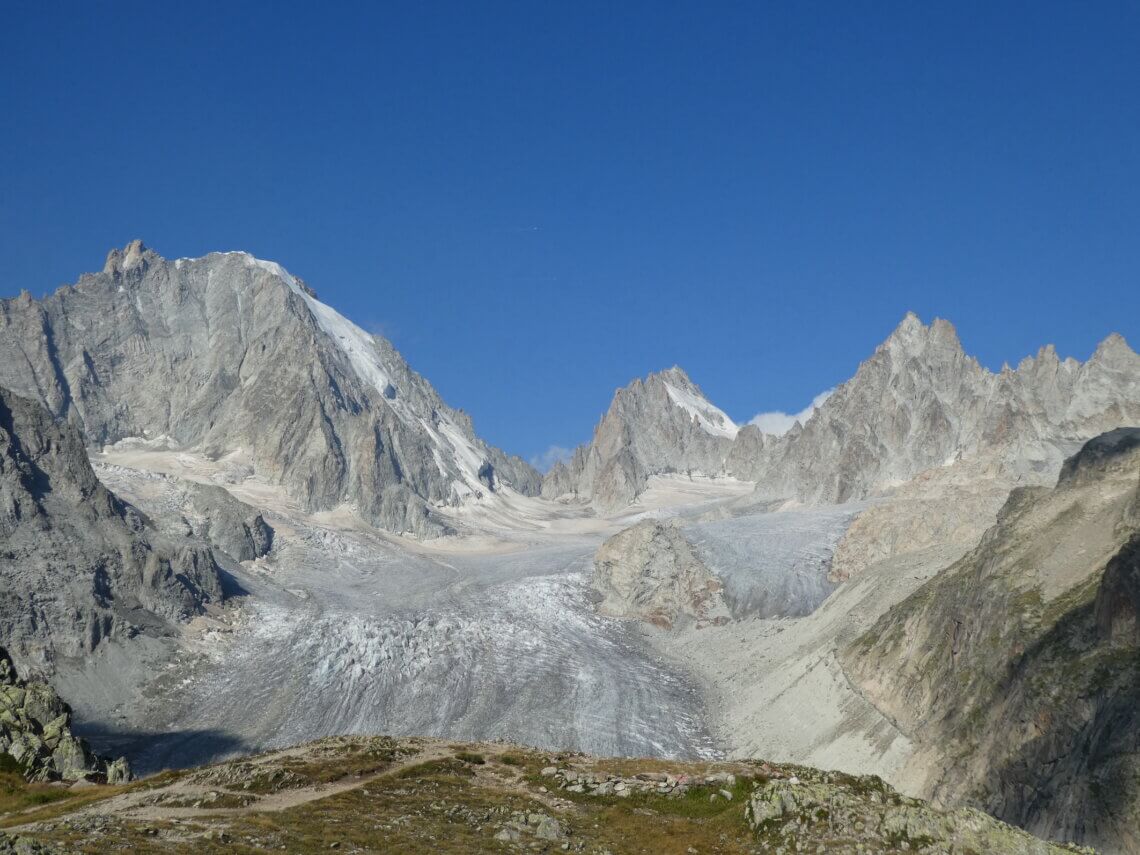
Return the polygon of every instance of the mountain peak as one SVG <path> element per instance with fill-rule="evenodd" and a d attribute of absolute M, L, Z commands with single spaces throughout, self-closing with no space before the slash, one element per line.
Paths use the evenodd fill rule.
<path fill-rule="evenodd" d="M 900 350 L 907 353 L 916 353 L 928 351 L 932 346 L 945 351 L 962 351 L 956 329 L 950 321 L 936 317 L 929 326 L 924 324 L 914 312 L 908 311 L 904 317 L 880 348 L 892 351 Z"/>
<path fill-rule="evenodd" d="M 655 380 L 680 386 L 684 388 L 695 388 L 695 384 L 683 369 L 679 365 L 675 365 L 667 369 L 657 372 L 652 372 L 645 378 L 645 382 L 649 383 Z"/>
<path fill-rule="evenodd" d="M 1091 360 L 1103 361 L 1101 360 L 1135 359 L 1137 355 L 1129 345 L 1123 336 L 1114 331 L 1099 343 L 1093 355 Z"/>
<path fill-rule="evenodd" d="M 123 250 L 115 248 L 108 253 L 103 270 L 105 274 L 113 275 L 117 273 L 124 273 L 147 263 L 146 255 L 154 255 L 145 245 L 141 239 L 131 240 Z"/>

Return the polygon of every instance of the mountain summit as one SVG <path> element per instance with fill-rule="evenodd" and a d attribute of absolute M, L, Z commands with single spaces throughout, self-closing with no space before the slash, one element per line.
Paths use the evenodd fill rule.
<path fill-rule="evenodd" d="M 163 439 L 173 448 L 196 451 L 217 459 L 231 454 L 247 462 L 256 474 L 281 485 L 309 511 L 348 505 L 370 522 L 391 531 L 431 537 L 448 529 L 436 509 L 477 499 L 504 487 L 530 495 L 538 492 L 540 477 L 529 465 L 490 446 L 476 436 L 469 416 L 446 405 L 428 382 L 410 368 L 389 341 L 366 332 L 314 297 L 313 291 L 279 265 L 237 251 L 169 261 L 136 241 L 108 255 L 104 269 L 37 302 L 28 295 L 0 302 L 0 384 L 42 402 L 52 413 L 77 422 L 95 447 L 131 438 Z"/>
<path fill-rule="evenodd" d="M 545 477 L 542 494 L 551 498 L 567 494 L 589 496 L 600 510 L 609 510 L 627 506 L 645 487 L 649 475 L 672 472 L 722 473 L 725 458 L 739 429 L 726 414 L 706 399 L 701 390 L 679 366 L 635 381 L 615 393 L 611 406 L 598 424 L 591 444 L 579 448 L 568 464 L 558 463 Z"/>

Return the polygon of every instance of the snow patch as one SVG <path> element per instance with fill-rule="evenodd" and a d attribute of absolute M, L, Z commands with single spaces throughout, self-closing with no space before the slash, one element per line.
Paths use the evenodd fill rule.
<path fill-rule="evenodd" d="M 836 391 L 832 388 L 817 395 L 807 407 L 797 413 L 791 414 L 781 411 L 772 411 L 759 413 L 748 422 L 758 427 L 763 433 L 774 436 L 781 436 L 789 431 L 797 422 L 804 426 L 815 411 Z"/>
<path fill-rule="evenodd" d="M 346 318 L 334 309 L 313 297 L 278 263 L 264 260 L 243 253 L 246 263 L 266 271 L 281 280 L 304 301 L 318 324 L 344 355 L 358 378 L 375 388 L 405 424 L 416 420 L 432 440 L 434 460 L 442 475 L 450 471 L 446 461 L 452 461 L 460 476 L 452 484 L 456 500 L 484 494 L 485 486 L 479 479 L 479 472 L 486 460 L 486 452 L 453 423 L 445 412 L 434 413 L 431 421 L 413 410 L 403 395 L 392 395 L 390 390 L 398 388 L 393 379 L 393 372 L 385 364 L 377 346 L 376 338 Z"/>
<path fill-rule="evenodd" d="M 725 413 L 700 395 L 688 390 L 678 388 L 667 382 L 664 386 L 672 402 L 697 418 L 701 427 L 710 435 L 734 439 L 740 429 Z"/>

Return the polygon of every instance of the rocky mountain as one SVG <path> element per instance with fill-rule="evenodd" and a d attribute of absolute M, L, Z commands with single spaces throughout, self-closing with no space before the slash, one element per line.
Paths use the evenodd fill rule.
<path fill-rule="evenodd" d="M 939 319 L 926 327 L 911 313 L 846 384 L 841 385 L 802 426 L 765 442 L 757 454 L 735 453 L 728 468 L 729 473 L 758 482 L 758 492 L 773 497 L 790 497 L 809 502 L 840 502 L 861 498 L 895 487 L 924 471 L 961 462 L 1010 481 L 1046 482 L 1055 477 L 1062 461 L 1088 439 L 1112 428 L 1140 421 L 1140 358 L 1118 334 L 1107 337 L 1087 362 L 1060 360 L 1051 345 L 1021 362 L 1015 371 L 1007 368 L 995 374 L 964 353 L 952 324 Z"/>
<path fill-rule="evenodd" d="M 536 495 L 541 479 L 528 464 L 487 445 L 475 435 L 469 416 L 446 405 L 426 380 L 414 372 L 387 340 L 369 334 L 317 299 L 311 289 L 278 265 L 235 252 L 168 261 L 136 241 L 109 254 L 104 269 L 37 301 L 27 293 L 0 302 L 0 384 L 43 403 L 52 414 L 74 421 L 95 448 L 132 437 L 216 458 L 236 454 L 258 475 L 282 486 L 309 511 L 348 505 L 368 521 L 392 531 L 431 537 L 448 529 L 434 509 L 475 499 L 505 488 Z"/>
<path fill-rule="evenodd" d="M 1045 483 L 1055 477 L 1062 461 L 1088 439 L 1104 431 L 1140 420 L 1140 358 L 1118 334 L 1107 337 L 1087 362 L 1059 358 L 1050 345 L 1015 368 L 992 373 L 964 352 L 952 324 L 940 319 L 927 326 L 909 313 L 886 341 L 801 424 L 780 436 L 764 434 L 754 424 L 738 429 L 677 367 L 619 390 L 589 444 L 578 449 L 569 464 L 556 466 L 546 476 L 542 493 L 549 497 L 571 494 L 590 499 L 603 512 L 624 506 L 643 490 L 649 475 L 690 471 L 713 475 L 725 474 L 757 483 L 757 497 L 837 504 L 889 491 L 923 472 L 963 462 L 978 474 L 1012 483 Z"/>
<path fill-rule="evenodd" d="M 1121 428 L 1093 439 L 1065 463 L 1055 487 L 1016 488 L 976 548 L 893 608 L 843 654 L 844 669 L 866 696 L 918 745 L 908 767 L 923 792 L 941 803 L 971 802 L 1005 820 L 1050 837 L 1078 840 L 1111 852 L 1140 852 L 1140 567 L 1140 428 Z"/>
<path fill-rule="evenodd" d="M 56 656 L 77 656 L 90 652 L 104 639 L 168 633 L 174 623 L 201 612 L 206 603 L 223 599 L 223 586 L 211 551 L 195 540 L 173 540 L 159 533 L 142 514 L 119 500 L 100 483 L 93 472 L 79 431 L 72 425 L 57 421 L 41 405 L 0 388 L 0 638 L 17 659 L 49 666 Z"/>
<path fill-rule="evenodd" d="M 610 407 L 595 429 L 592 443 L 578 448 L 569 462 L 556 464 L 543 480 L 542 494 L 550 499 L 569 494 L 591 499 L 597 508 L 610 511 L 627 505 L 644 490 L 649 475 L 668 473 L 700 473 L 712 475 L 721 473 L 738 428 L 727 415 L 710 403 L 682 369 L 677 367 L 637 380 L 616 392 Z"/>
<path fill-rule="evenodd" d="M 120 783 L 129 780 L 132 775 L 126 759 L 109 760 L 94 753 L 84 740 L 74 736 L 71 731 L 72 711 L 48 684 L 20 679 L 7 652 L 0 647 L 0 758 L 8 765 L 14 763 L 28 781 L 82 781 Z"/>

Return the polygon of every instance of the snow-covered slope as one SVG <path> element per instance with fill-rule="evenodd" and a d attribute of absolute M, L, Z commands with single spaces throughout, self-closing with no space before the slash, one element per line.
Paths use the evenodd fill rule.
<path fill-rule="evenodd" d="M 711 435 L 733 439 L 738 432 L 738 427 L 725 413 L 702 396 L 694 387 L 680 388 L 666 380 L 664 386 L 671 401 L 695 419 L 701 428 Z"/>

